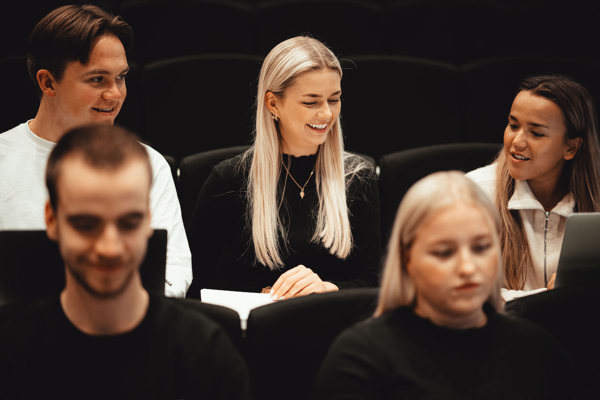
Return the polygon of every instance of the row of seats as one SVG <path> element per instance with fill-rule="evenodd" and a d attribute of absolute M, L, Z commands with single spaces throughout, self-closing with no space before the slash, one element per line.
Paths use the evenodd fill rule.
<path fill-rule="evenodd" d="M 461 66 L 431 60 L 392 56 L 359 55 L 342 60 L 344 68 L 342 104 L 342 123 L 346 149 L 378 158 L 386 153 L 432 144 L 474 141 L 500 143 L 516 87 L 521 80 L 529 75 L 543 73 L 562 73 L 574 76 L 600 98 L 600 68 L 571 59 L 552 59 L 536 57 L 488 59 Z M 148 143 L 164 154 L 172 155 L 177 159 L 200 151 L 251 143 L 252 137 L 257 79 L 262 60 L 252 56 L 203 56 L 199 55 L 162 61 L 145 65 L 138 76 L 139 80 L 129 85 L 131 94 L 119 122 L 137 130 Z"/>
<path fill-rule="evenodd" d="M 331 343 L 340 332 L 354 323 L 370 316 L 374 311 L 377 299 L 378 288 L 364 288 L 311 296 L 271 304 L 253 309 L 247 317 L 246 329 L 242 330 L 240 317 L 237 312 L 227 307 L 205 303 L 192 299 L 181 299 L 182 304 L 205 314 L 222 326 L 235 346 L 245 358 L 251 378 L 252 391 L 255 399 L 272 399 L 284 397 L 291 399 L 307 399 L 318 369 Z M 56 296 L 64 287 L 64 265 L 56 243 L 49 240 L 43 231 L 0 231 L 0 252 L 2 259 L 0 266 L 0 306 L 20 302 L 32 302 L 50 296 Z M 148 253 L 140 270 L 143 285 L 151 292 L 161 293 L 164 287 L 166 252 L 166 230 L 156 230 L 149 242 Z M 279 362 L 286 367 L 274 367 Z M 287 393 L 290 387 L 294 387 L 293 392 Z M 37 251 L 31 252 L 32 246 Z"/>
<path fill-rule="evenodd" d="M 461 66 L 425 59 L 391 56 L 356 55 L 342 60 L 344 68 L 342 106 L 342 123 L 347 150 L 364 153 L 376 159 L 386 153 L 433 144 L 459 142 L 501 142 L 510 106 L 518 83 L 528 75 L 543 73 L 561 73 L 573 76 L 590 89 L 594 98 L 600 98 L 600 65 L 587 64 L 576 59 L 564 58 L 529 57 L 487 59 Z M 198 152 L 225 147 L 251 144 L 252 136 L 257 80 L 262 60 L 258 55 L 200 55 L 164 60 L 133 67 L 128 79 L 128 97 L 116 122 L 137 132 L 145 141 L 163 154 L 173 156 L 178 162 L 184 157 Z M 0 58 L 0 74 L 12 77 L 5 82 L 12 99 L 5 106 L 0 133 L 36 115 L 38 101 L 32 85 L 28 78 L 23 57 Z"/>
<path fill-rule="evenodd" d="M 372 315 L 377 302 L 378 288 L 361 288 L 307 296 L 269 304 L 251 310 L 246 321 L 246 329 L 242 331 L 240 316 L 232 309 L 191 299 L 180 300 L 184 305 L 206 315 L 221 325 L 246 362 L 250 377 L 252 395 L 257 399 L 270 399 L 281 398 L 283 393 L 288 399 L 307 399 L 320 366 L 332 342 L 343 330 Z M 595 324 L 594 318 L 589 318 L 589 310 L 599 306 L 598 286 L 579 286 L 575 287 L 563 287 L 512 301 L 506 304 L 507 312 L 526 318 L 550 331 L 573 357 L 578 374 L 583 377 L 582 382 L 594 382 L 600 375 L 597 360 L 600 354 L 596 345 Z M 22 265 L 4 262 L 0 264 L 0 305 L 18 301 L 32 301 L 51 294 L 56 295 L 64 285 L 63 269 L 56 244 L 48 240 L 43 231 L 37 231 L 35 239 L 30 235 L 24 240 L 18 242 L 25 247 L 20 249 L 3 249 L 3 256 L 28 254 L 27 250 L 35 242 L 37 257 L 44 261 L 31 264 L 26 268 Z M 148 265 L 142 265 L 142 280 L 148 289 L 161 290 L 164 280 L 166 232 L 162 230 L 162 247 L 156 243 L 150 243 L 149 251 L 161 252 L 155 260 L 155 254 L 151 255 L 153 269 L 162 271 L 162 280 L 148 281 Z M 13 275 L 39 273 L 38 279 L 19 280 L 28 284 L 17 287 Z M 7 243 L 0 232 L 0 246 Z M 58 262 L 48 263 L 49 258 Z"/>
<path fill-rule="evenodd" d="M 378 160 L 382 234 L 383 244 L 387 242 L 398 204 L 410 186 L 415 182 L 430 173 L 442 170 L 461 170 L 466 172 L 489 163 L 496 156 L 500 145 L 489 143 L 456 143 L 435 145 L 386 154 Z M 52 294 L 64 286 L 63 264 L 56 243 L 47 239 L 45 231 L 0 231 L 0 253 L 2 257 L 0 264 L 0 305 L 11 302 L 38 298 Z M 184 158 L 179 164 L 171 157 L 167 157 L 176 183 L 185 228 L 189 231 L 189 224 L 198 194 L 212 167 L 220 161 L 245 151 L 249 146 L 237 146 L 198 153 Z M 142 281 L 147 288 L 162 291 L 164 287 L 167 235 L 165 230 L 156 230 L 150 240 L 146 257 L 141 267 Z M 28 250 L 35 247 L 35 253 Z M 192 257 L 196 256 L 192 247 Z"/>
<path fill-rule="evenodd" d="M 589 38 L 598 37 L 600 16 L 593 11 L 593 3 L 580 0 L 568 1 L 458 0 L 238 0 L 87 0 L 122 16 L 135 28 L 136 46 L 131 56 L 133 61 L 144 62 L 170 57 L 203 53 L 246 53 L 264 55 L 278 42 L 292 36 L 309 33 L 325 42 L 343 56 L 360 53 L 387 53 L 431 58 L 456 63 L 468 62 L 482 57 L 533 54 L 583 54 L 598 60 L 598 55 L 588 48 Z M 29 33 L 40 18 L 56 6 L 73 2 L 64 0 L 38 2 L 30 1 L 11 2 L 10 18 L 13 23 L 0 25 L 1 48 L 9 55 L 23 54 Z M 546 27 L 560 27 L 560 29 L 539 29 L 539 23 Z"/>
<path fill-rule="evenodd" d="M 382 238 L 386 243 L 398 205 L 405 193 L 413 183 L 431 173 L 442 170 L 460 170 L 466 172 L 488 164 L 494 159 L 500 148 L 500 144 L 471 142 L 473 143 L 451 143 L 426 146 L 386 154 L 376 161 L 379 172 L 379 184 L 381 208 L 381 218 Z M 197 153 L 183 158 L 178 164 L 173 157 L 167 157 L 172 169 L 182 210 L 182 215 L 185 227 L 189 232 L 189 224 L 198 195 L 203 184 L 210 173 L 213 166 L 222 160 L 241 153 L 246 150 L 249 146 L 235 146 Z"/>
<path fill-rule="evenodd" d="M 356 322 L 372 315 L 376 304 L 378 288 L 365 288 L 312 296 L 272 304 L 252 310 L 247 317 L 246 329 L 242 330 L 240 317 L 237 312 L 227 307 L 204 303 L 194 299 L 180 299 L 183 304 L 207 315 L 222 326 L 231 340 L 246 360 L 251 378 L 252 390 L 255 399 L 272 399 L 284 397 L 292 399 L 307 399 L 315 376 L 330 344 L 341 331 Z M 57 244 L 49 240 L 43 230 L 31 231 L 0 231 L 0 253 L 2 257 L 0 264 L 0 306 L 20 302 L 32 302 L 50 296 L 56 296 L 64 287 L 64 263 L 61 258 Z M 164 289 L 166 254 L 166 230 L 156 230 L 148 244 L 148 253 L 140 269 L 141 278 L 145 288 L 154 293 L 161 293 Z M 274 368 L 274 364 L 279 362 L 286 366 Z M 293 393 L 286 393 L 289 387 L 295 387 Z"/>
<path fill-rule="evenodd" d="M 349 289 L 338 292 L 311 295 L 275 303 L 253 309 L 249 314 L 245 336 L 239 329 L 239 319 L 235 312 L 225 308 L 188 300 L 189 304 L 204 312 L 226 327 L 231 338 L 239 347 L 248 367 L 253 395 L 258 399 L 274 399 L 284 397 L 294 399 L 307 399 L 321 364 L 331 344 L 338 334 L 355 323 L 370 317 L 376 308 L 378 288 L 364 289 Z M 590 318 L 589 310 L 600 306 L 599 287 L 595 285 L 564 287 L 511 301 L 506 304 L 506 313 L 524 318 L 541 326 L 551 333 L 572 358 L 575 372 L 587 386 L 582 391 L 593 393 L 593 384 L 600 376 L 597 360 L 600 353 L 597 342 L 594 318 Z"/>

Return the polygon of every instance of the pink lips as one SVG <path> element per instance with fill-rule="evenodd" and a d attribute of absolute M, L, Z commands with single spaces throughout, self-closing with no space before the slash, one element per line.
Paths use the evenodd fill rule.
<path fill-rule="evenodd" d="M 461 291 L 466 290 L 470 290 L 475 289 L 479 287 L 479 284 L 475 283 L 466 283 L 456 288 Z"/>
<path fill-rule="evenodd" d="M 321 129 L 315 128 L 307 124 L 308 127 L 314 131 L 321 133 L 325 133 L 327 130 L 329 126 L 328 126 L 325 128 Z"/>
<path fill-rule="evenodd" d="M 513 162 L 520 163 L 531 160 L 531 159 L 520 154 L 513 152 L 511 152 L 510 155 L 511 155 L 511 159 Z M 525 159 L 520 159 L 514 156 L 524 157 L 523 158 Z"/>
<path fill-rule="evenodd" d="M 93 111 L 106 116 L 113 116 L 116 114 L 117 110 L 117 105 L 110 107 L 92 107 Z"/>
<path fill-rule="evenodd" d="M 116 264 L 94 264 L 93 267 L 98 270 L 107 273 L 112 273 L 121 270 L 121 268 L 122 264 L 118 263 L 119 264 L 115 263 Z"/>

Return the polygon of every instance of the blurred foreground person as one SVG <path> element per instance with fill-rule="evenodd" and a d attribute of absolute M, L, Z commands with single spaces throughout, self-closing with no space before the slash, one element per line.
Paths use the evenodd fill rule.
<path fill-rule="evenodd" d="M 439 172 L 419 180 L 406 194 L 400 205 L 391 235 L 378 306 L 374 317 L 343 332 L 333 345 L 322 367 L 316 386 L 316 399 L 567 399 L 572 385 L 568 359 L 547 332 L 528 322 L 503 315 L 498 311 L 501 306 L 500 291 L 501 273 L 498 216 L 492 203 L 480 189 L 460 172 Z"/>
<path fill-rule="evenodd" d="M 241 358 L 222 329 L 206 317 L 183 306 L 181 300 L 148 293 L 142 285 L 139 268 L 145 256 L 148 239 L 153 231 L 150 224 L 150 190 L 152 171 L 147 151 L 134 135 L 123 129 L 109 125 L 89 125 L 69 131 L 60 139 L 50 155 L 46 172 L 46 180 L 50 198 L 44 209 L 48 236 L 57 242 L 65 264 L 65 287 L 59 296 L 32 303 L 5 306 L 0 313 L 0 398 L 127 399 L 176 399 L 185 398 L 244 399 L 247 395 L 246 369 Z"/>

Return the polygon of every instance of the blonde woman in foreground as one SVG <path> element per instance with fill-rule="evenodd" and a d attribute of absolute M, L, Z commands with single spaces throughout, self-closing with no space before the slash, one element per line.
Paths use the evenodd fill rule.
<path fill-rule="evenodd" d="M 567 358 L 548 333 L 528 322 L 501 314 L 500 284 L 501 274 L 499 236 L 499 218 L 492 203 L 480 189 L 461 172 L 439 172 L 420 180 L 406 194 L 400 205 L 393 228 L 375 317 L 360 323 L 342 333 L 334 343 L 321 369 L 316 386 L 316 399 L 538 399 L 569 398 L 566 391 L 571 384 Z"/>
<path fill-rule="evenodd" d="M 364 158 L 344 151 L 340 119 L 342 70 L 338 59 L 324 44 L 310 37 L 295 37 L 279 43 L 266 57 L 261 69 L 258 85 L 255 136 L 254 144 L 246 153 L 220 163 L 213 170 L 199 194 L 191 224 L 191 243 L 194 277 L 189 296 L 196 297 L 201 288 L 211 288 L 272 293 L 274 300 L 352 287 L 377 286 L 380 251 L 379 220 L 379 201 L 374 166 Z"/>

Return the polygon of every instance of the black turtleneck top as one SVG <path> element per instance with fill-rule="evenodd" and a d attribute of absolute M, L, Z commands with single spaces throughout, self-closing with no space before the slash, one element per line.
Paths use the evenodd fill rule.
<path fill-rule="evenodd" d="M 301 264 L 313 270 L 322 280 L 334 283 L 341 289 L 377 285 L 381 249 L 379 230 L 379 201 L 376 176 L 373 164 L 347 179 L 346 193 L 354 245 L 351 254 L 344 260 L 331 254 L 322 244 L 311 242 L 315 227 L 318 204 L 314 174 L 308 179 L 316 161 L 316 155 L 299 157 L 283 155 L 283 161 L 298 184 L 304 187 L 305 196 L 300 198 L 300 189 L 282 166 L 278 187 L 279 199 L 281 203 L 279 214 L 287 233 L 287 242 L 281 245 L 284 267 L 273 271 L 256 261 L 250 226 L 247 222 L 247 198 L 245 192 L 249 166 L 244 164 L 242 156 L 237 156 L 219 163 L 207 179 L 198 197 L 190 226 L 190 241 L 194 279 L 187 296 L 198 297 L 201 288 L 208 288 L 260 292 L 262 288 L 273 285 L 282 273 Z"/>
<path fill-rule="evenodd" d="M 571 371 L 571 361 L 555 339 L 545 330 L 527 321 L 497 313 L 486 305 L 487 323 L 482 328 L 453 329 L 437 325 L 425 318 L 417 316 L 410 307 L 400 307 L 381 316 L 361 322 L 343 332 L 333 343 L 323 363 L 315 385 L 315 400 L 430 399 L 579 399 L 581 385 Z"/>

